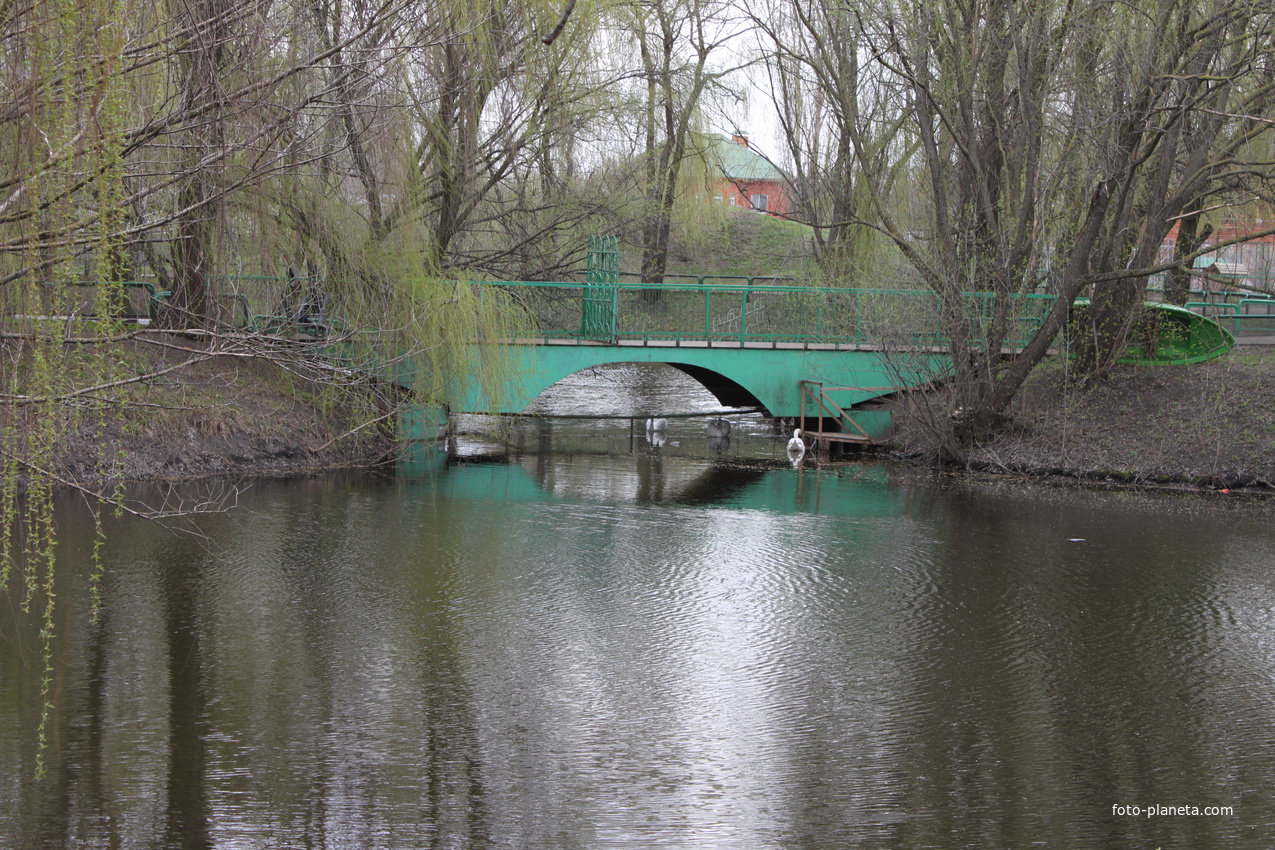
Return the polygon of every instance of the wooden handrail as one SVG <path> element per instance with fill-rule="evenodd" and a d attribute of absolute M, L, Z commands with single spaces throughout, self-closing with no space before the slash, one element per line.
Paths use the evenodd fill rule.
<path fill-rule="evenodd" d="M 871 443 L 876 443 L 859 424 L 849 414 L 827 395 L 827 391 L 819 381 L 799 381 L 802 390 L 801 405 L 801 416 L 803 431 L 805 430 L 805 403 L 807 393 L 818 403 L 819 411 L 819 425 L 815 434 L 817 439 L 822 439 L 826 436 L 821 425 L 825 409 L 829 409 L 833 412 L 835 417 L 844 427 L 847 423 L 867 441 Z M 834 389 L 869 389 L 861 388 L 843 387 Z M 812 387 L 818 387 L 817 396 Z"/>

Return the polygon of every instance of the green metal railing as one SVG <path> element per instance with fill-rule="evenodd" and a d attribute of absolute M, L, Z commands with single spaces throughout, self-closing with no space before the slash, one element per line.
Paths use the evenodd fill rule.
<path fill-rule="evenodd" d="M 154 320 L 158 315 L 160 304 L 170 293 L 159 289 L 152 283 L 140 281 L 127 281 L 107 284 L 99 281 L 42 281 L 34 293 L 33 303 L 10 305 L 13 310 L 47 316 L 141 320 Z"/>
<path fill-rule="evenodd" d="M 1257 295 L 1247 295 L 1225 300 L 1215 300 L 1195 302 L 1188 302 L 1184 307 L 1212 319 L 1238 339 L 1275 336 L 1275 298 Z"/>
<path fill-rule="evenodd" d="M 675 282 L 659 284 L 486 281 L 474 285 L 500 288 L 532 315 L 537 334 L 546 339 L 615 342 L 636 341 L 768 343 L 887 344 L 944 345 L 941 298 L 930 290 L 838 288 L 747 283 L 740 285 Z M 1024 346 L 1039 329 L 1055 298 L 1048 295 L 1011 296 L 1005 303 L 1006 345 Z M 972 340 L 985 339 L 995 322 L 996 300 L 992 293 L 970 293 L 965 296 Z"/>
<path fill-rule="evenodd" d="M 91 280 L 73 281 L 43 281 L 38 288 L 35 303 L 25 305 L 13 304 L 11 307 L 43 315 L 72 316 L 81 318 L 116 319 L 140 321 L 153 321 L 158 318 L 160 309 L 171 293 L 148 281 L 107 282 Z M 247 295 L 226 287 L 224 281 L 231 279 L 216 275 L 210 280 L 215 284 L 211 296 L 215 312 L 221 325 L 238 329 L 250 328 L 251 312 Z"/>
<path fill-rule="evenodd" d="M 790 279 L 767 277 L 668 276 L 663 284 L 622 281 L 615 237 L 591 239 L 585 282 L 472 281 L 474 287 L 500 289 L 529 314 L 532 333 L 541 339 L 611 344 L 629 342 L 772 344 L 860 344 L 945 346 L 942 299 L 931 290 L 905 289 L 821 287 Z M 323 282 L 306 278 L 217 276 L 209 279 L 217 294 L 223 325 L 253 332 L 318 338 L 351 332 L 347 322 L 329 313 L 300 315 L 305 292 L 324 290 Z M 1010 296 L 1000 302 L 1006 329 L 1004 345 L 1022 347 L 1035 335 L 1055 300 L 1051 295 Z M 992 293 L 967 293 L 961 309 L 968 318 L 971 341 L 987 339 L 996 321 L 997 301 Z M 139 293 L 125 315 L 154 319 L 166 294 L 148 283 L 130 282 L 125 291 Z M 77 283 L 50 290 L 81 297 L 97 284 Z"/>
<path fill-rule="evenodd" d="M 774 344 L 871 344 L 945 347 L 948 343 L 942 298 L 929 289 L 824 287 L 794 277 L 667 274 L 659 284 L 622 280 L 635 275 L 621 273 L 618 240 L 613 236 L 592 236 L 589 241 L 584 282 L 470 281 L 472 287 L 500 289 L 527 313 L 533 333 L 541 339 L 615 344 L 627 342 Z M 328 307 L 328 288 L 322 279 L 294 275 L 290 269 L 287 275 L 212 275 L 207 279 L 218 321 L 222 327 L 302 339 L 328 339 L 350 335 L 350 323 Z M 10 299 L 7 311 L 53 316 L 102 316 L 153 321 L 169 294 L 149 282 L 129 281 L 115 294 L 94 282 L 48 283 L 21 305 Z M 967 317 L 970 345 L 1003 335 L 1002 344 L 1014 349 L 1026 345 L 1041 327 L 1055 300 L 1053 295 L 1031 294 L 998 297 L 991 293 L 965 293 L 958 314 Z M 1188 303 L 1186 307 L 1213 320 L 1237 337 L 1275 336 L 1275 297 L 1230 292 L 1206 294 L 1204 301 Z"/>
<path fill-rule="evenodd" d="M 586 283 L 582 293 L 580 332 L 582 338 L 604 342 L 616 341 L 619 274 L 619 258 L 617 237 L 590 237 L 587 259 Z"/>

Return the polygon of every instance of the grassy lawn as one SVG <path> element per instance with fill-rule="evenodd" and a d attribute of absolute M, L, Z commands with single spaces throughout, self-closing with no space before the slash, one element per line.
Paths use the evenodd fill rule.
<path fill-rule="evenodd" d="M 712 232 L 696 234 L 693 238 L 683 237 L 675 240 L 670 251 L 669 273 L 733 276 L 785 276 L 801 278 L 813 276 L 816 272 L 811 256 L 812 228 L 803 224 L 752 211 L 736 209 L 726 215 L 721 228 L 711 228 Z"/>

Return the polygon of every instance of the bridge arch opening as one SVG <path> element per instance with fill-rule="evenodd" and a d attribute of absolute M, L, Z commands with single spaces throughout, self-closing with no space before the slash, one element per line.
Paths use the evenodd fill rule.
<path fill-rule="evenodd" d="M 697 381 L 713 394 L 724 407 L 755 407 L 764 409 L 765 405 L 750 391 L 739 383 L 720 373 L 700 366 L 682 363 L 668 363 L 668 365 L 682 372 Z"/>
<path fill-rule="evenodd" d="M 769 415 L 766 405 L 751 391 L 740 383 L 717 371 L 693 364 L 647 360 L 628 360 L 600 363 L 583 367 L 561 377 L 537 392 L 524 412 L 534 412 L 540 406 L 565 400 L 564 396 L 584 390 L 591 376 L 607 379 L 606 372 L 622 373 L 611 376 L 609 380 L 618 382 L 626 401 L 636 402 L 651 412 L 677 413 L 659 398 L 660 392 L 653 392 L 649 403 L 642 403 L 643 390 L 653 389 L 641 378 L 634 380 L 634 374 L 648 376 L 652 384 L 658 384 L 662 379 L 675 385 L 688 379 L 713 398 L 721 407 L 738 408 L 754 408 Z M 579 415 L 587 412 L 580 405 L 596 401 L 601 409 L 607 405 L 607 399 L 588 394 L 587 398 L 568 400 L 568 407 L 574 407 Z M 605 415 L 607 411 L 599 409 L 599 414 Z"/>

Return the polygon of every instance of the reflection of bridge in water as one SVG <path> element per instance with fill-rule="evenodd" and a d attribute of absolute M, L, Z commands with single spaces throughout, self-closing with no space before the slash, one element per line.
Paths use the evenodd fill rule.
<path fill-rule="evenodd" d="M 667 463 L 657 456 L 542 456 L 520 462 L 448 462 L 428 452 L 401 459 L 398 472 L 415 487 L 427 487 L 450 499 L 497 500 L 523 502 L 627 502 L 728 508 L 783 514 L 817 514 L 868 517 L 895 516 L 905 509 L 904 491 L 891 486 L 884 466 L 861 466 L 852 474 L 744 466 L 683 458 Z"/>

